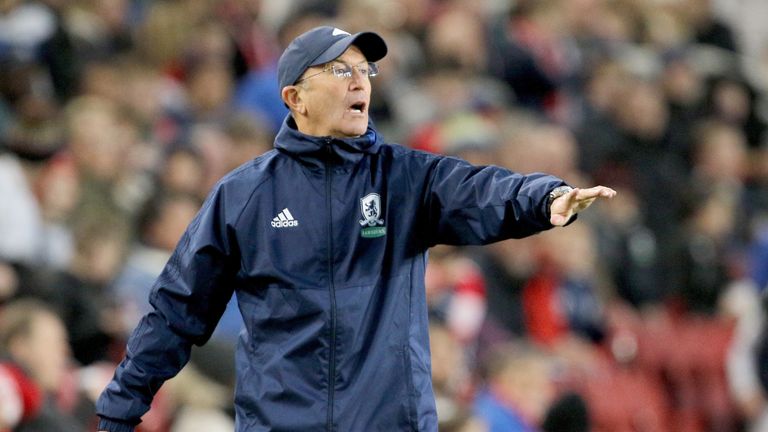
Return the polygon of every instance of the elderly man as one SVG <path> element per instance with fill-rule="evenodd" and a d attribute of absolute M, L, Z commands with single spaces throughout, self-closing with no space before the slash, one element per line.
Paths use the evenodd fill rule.
<path fill-rule="evenodd" d="M 149 407 L 153 394 L 187 362 L 192 344 L 202 345 L 209 337 L 234 291 L 246 324 L 239 341 L 237 358 L 236 431 L 436 431 L 437 421 L 432 387 L 424 284 L 427 250 L 435 244 L 480 244 L 530 235 L 568 222 L 596 199 L 616 194 L 605 186 L 574 190 L 557 178 L 542 174 L 520 175 L 498 167 L 476 167 L 458 159 L 414 151 L 384 141 L 368 119 L 371 81 L 379 70 L 375 62 L 385 56 L 388 47 L 378 34 L 367 32 L 352 35 L 335 27 L 318 27 L 299 36 L 288 46 L 277 64 L 282 99 L 290 110 L 271 151 L 234 170 L 219 182 L 186 232 L 152 290 L 153 311 L 144 316 L 128 343 L 126 356 L 97 404 L 101 431 L 131 431 Z"/>

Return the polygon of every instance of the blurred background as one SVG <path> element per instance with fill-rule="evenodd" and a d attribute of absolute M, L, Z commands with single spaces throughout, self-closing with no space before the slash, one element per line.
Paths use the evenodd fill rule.
<path fill-rule="evenodd" d="M 620 192 L 614 200 L 598 203 L 567 228 L 480 248 L 437 247 L 431 251 L 427 279 L 431 324 L 434 386 L 442 431 L 768 431 L 768 347 L 763 296 L 768 280 L 768 5 L 765 0 L 342 0 L 331 1 L 187 0 L 0 0 L 0 431 L 94 431 L 93 404 L 123 354 L 125 339 L 147 307 L 148 290 L 209 190 L 223 174 L 271 148 L 274 136 L 286 113 L 276 85 L 276 60 L 291 38 L 316 25 L 331 24 L 350 31 L 375 30 L 385 38 L 390 49 L 373 84 L 371 117 L 389 142 L 525 172 L 546 171 L 576 186 L 608 185 Z M 231 303 L 211 342 L 194 353 L 190 366 L 163 387 L 140 428 L 142 432 L 232 431 L 233 345 L 242 320 Z"/>

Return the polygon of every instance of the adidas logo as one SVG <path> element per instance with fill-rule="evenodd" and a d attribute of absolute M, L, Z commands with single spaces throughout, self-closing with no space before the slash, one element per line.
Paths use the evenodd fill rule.
<path fill-rule="evenodd" d="M 287 208 L 284 208 L 271 222 L 271 226 L 275 228 L 294 227 L 298 226 L 299 222 L 295 219 Z"/>

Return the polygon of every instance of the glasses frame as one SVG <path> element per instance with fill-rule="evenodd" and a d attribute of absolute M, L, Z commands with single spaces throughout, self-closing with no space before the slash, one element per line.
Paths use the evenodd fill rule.
<path fill-rule="evenodd" d="M 378 75 L 379 71 L 377 63 L 368 61 L 359 63 L 355 65 L 349 65 L 345 63 L 336 61 L 338 62 L 328 63 L 323 67 L 323 70 L 298 80 L 295 84 L 298 84 L 309 79 L 330 71 L 336 79 L 348 79 L 352 77 L 353 69 L 355 69 L 362 74 L 369 78 Z M 360 68 L 364 66 L 367 67 L 366 72 L 362 72 Z"/>

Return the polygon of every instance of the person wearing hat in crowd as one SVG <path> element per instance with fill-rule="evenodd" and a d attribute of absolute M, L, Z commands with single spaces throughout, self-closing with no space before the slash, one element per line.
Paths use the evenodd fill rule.
<path fill-rule="evenodd" d="M 176 374 L 189 359 L 191 346 L 205 344 L 234 292 L 246 325 L 240 336 L 236 361 L 235 419 L 237 431 L 436 431 L 438 423 L 431 381 L 427 313 L 424 284 L 427 250 L 437 244 L 485 244 L 503 239 L 524 237 L 567 223 L 597 199 L 616 195 L 609 187 L 572 188 L 559 178 L 539 173 L 523 175 L 496 166 L 474 166 L 460 159 L 411 150 L 385 141 L 369 119 L 371 80 L 379 71 L 376 62 L 387 54 L 387 44 L 373 32 L 351 34 L 336 27 L 320 26 L 293 39 L 278 61 L 278 76 L 282 99 L 290 111 L 274 141 L 274 149 L 227 174 L 214 188 L 154 284 L 150 298 L 153 310 L 143 317 L 127 343 L 126 356 L 97 403 L 100 431 L 133 431 L 162 383 Z"/>

